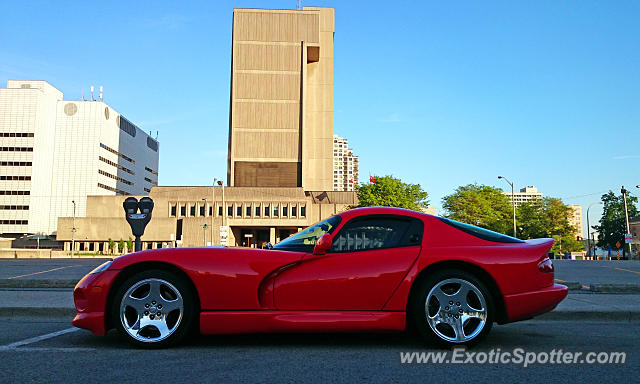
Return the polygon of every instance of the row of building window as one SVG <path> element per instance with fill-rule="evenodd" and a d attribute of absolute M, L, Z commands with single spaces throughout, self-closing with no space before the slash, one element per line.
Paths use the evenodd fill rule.
<path fill-rule="evenodd" d="M 152 137 L 147 137 L 147 146 L 152 150 L 156 152 L 158 151 L 158 142 L 151 138 Z"/>
<path fill-rule="evenodd" d="M 9 176 L 3 175 L 1 176 L 0 177 L 0 181 L 27 181 L 31 180 L 31 176 Z"/>
<path fill-rule="evenodd" d="M 145 187 L 143 188 L 145 192 L 150 193 L 151 191 L 151 190 Z"/>
<path fill-rule="evenodd" d="M 26 133 L 8 132 L 1 132 L 0 135 L 0 137 L 34 137 L 34 133 Z"/>
<path fill-rule="evenodd" d="M 114 192 L 120 195 L 128 195 L 130 194 L 126 192 L 119 189 L 108 186 L 101 183 L 98 183 L 98 187 Z"/>
<path fill-rule="evenodd" d="M 274 204 L 266 204 L 262 205 L 258 204 L 231 204 L 227 206 L 227 217 L 245 218 L 278 217 L 289 218 L 306 217 L 306 205 L 302 205 Z M 187 217 L 187 209 L 190 217 L 197 217 L 214 216 L 213 207 L 209 206 L 207 210 L 203 204 L 171 204 L 170 209 L 170 217 Z M 215 216 L 223 216 L 223 205 L 217 205 L 217 211 Z"/>
<path fill-rule="evenodd" d="M 153 170 L 150 168 L 145 166 L 145 170 L 157 176 L 158 174 L 158 172 Z"/>
<path fill-rule="evenodd" d="M 125 179 L 111 174 L 102 170 L 98 170 L 99 174 L 121 182 L 128 185 L 132 186 L 135 184 L 134 183 L 130 181 Z"/>
<path fill-rule="evenodd" d="M 102 143 L 100 143 L 100 147 L 107 150 L 108 151 L 132 163 L 133 164 L 135 164 L 135 160 L 113 149 Z"/>
<path fill-rule="evenodd" d="M 29 210 L 29 206 L 27 205 L 0 205 L 0 210 Z"/>
<path fill-rule="evenodd" d="M 23 196 L 30 195 L 30 191 L 9 190 L 5 191 L 6 190 L 1 190 L 3 191 L 0 191 L 0 196 L 9 195 L 14 195 Z"/>
<path fill-rule="evenodd" d="M 106 163 L 124 171 L 132 175 L 135 175 L 134 171 L 131 170 L 121 165 L 111 161 L 101 156 L 99 156 L 99 160 L 100 160 Z"/>
<path fill-rule="evenodd" d="M 33 147 L 0 147 L 0 151 L 5 152 L 33 152 Z"/>
<path fill-rule="evenodd" d="M 146 177 L 143 179 L 153 185 L 157 185 L 157 182 L 152 180 L 153 179 L 150 179 Z"/>
<path fill-rule="evenodd" d="M 0 220 L 0 224 L 7 225 L 26 225 L 28 224 L 28 220 Z"/>
<path fill-rule="evenodd" d="M 0 164 L 0 166 L 32 166 L 32 162 L 13 161 L 1 161 Z"/>
<path fill-rule="evenodd" d="M 133 137 L 137 136 L 136 135 L 136 126 L 121 115 L 120 116 L 120 122 L 119 126 L 121 130 L 127 133 Z"/>

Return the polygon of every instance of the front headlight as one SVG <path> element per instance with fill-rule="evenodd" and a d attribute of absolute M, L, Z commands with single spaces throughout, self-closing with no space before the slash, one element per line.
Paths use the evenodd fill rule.
<path fill-rule="evenodd" d="M 108 269 L 112 262 L 112 260 L 110 260 L 106 262 L 97 267 L 89 273 L 92 274 L 98 274 Z"/>

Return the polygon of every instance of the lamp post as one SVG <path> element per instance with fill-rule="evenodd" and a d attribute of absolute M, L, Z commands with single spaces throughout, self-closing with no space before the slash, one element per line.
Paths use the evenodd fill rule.
<path fill-rule="evenodd" d="M 76 230 L 75 223 L 75 217 L 76 205 L 74 200 L 72 200 L 73 208 L 73 215 L 72 234 L 72 241 L 71 258 L 75 257 L 74 256 L 75 244 L 75 238 L 74 238 Z"/>
<path fill-rule="evenodd" d="M 222 220 L 222 226 L 226 226 L 226 222 L 227 210 L 225 204 L 224 184 L 222 180 L 218 180 L 217 182 L 220 187 L 221 185 L 222 191 L 222 209 L 223 213 Z M 225 238 L 225 243 L 220 245 L 227 245 L 227 238 Z M 226 232 L 228 237 L 228 227 Z"/>
<path fill-rule="evenodd" d="M 206 215 L 206 207 L 207 209 L 206 202 L 207 202 L 206 198 L 204 198 L 202 199 L 203 203 L 203 227 L 203 246 L 207 247 L 206 246 L 206 234 L 207 230 Z"/>
<path fill-rule="evenodd" d="M 212 201 L 211 206 L 212 204 L 211 211 L 211 243 L 213 247 L 215 245 L 214 238 L 214 218 L 216 214 L 215 197 L 215 187 L 217 182 L 217 178 L 213 178 L 212 197 Z"/>
<path fill-rule="evenodd" d="M 590 231 L 591 229 L 589 221 L 589 211 L 591 206 L 598 204 L 603 204 L 602 200 L 597 202 L 594 202 L 589 205 L 587 209 L 587 244 L 589 252 L 591 252 L 591 233 Z M 594 240 L 594 245 L 595 243 L 595 238 Z"/>
<path fill-rule="evenodd" d="M 623 196 L 625 210 L 626 226 L 626 232 L 624 233 L 628 234 L 630 233 L 630 229 L 628 213 L 627 202 L 626 196 L 627 192 L 623 185 L 621 188 L 621 193 Z M 631 243 L 628 243 L 629 251 L 629 259 L 632 259 L 632 252 Z"/>
<path fill-rule="evenodd" d="M 511 191 L 513 214 L 513 236 L 516 237 L 516 224 L 515 205 L 514 188 L 514 184 L 507 179 L 507 178 L 502 176 L 498 176 L 498 179 L 504 179 L 511 187 Z"/>

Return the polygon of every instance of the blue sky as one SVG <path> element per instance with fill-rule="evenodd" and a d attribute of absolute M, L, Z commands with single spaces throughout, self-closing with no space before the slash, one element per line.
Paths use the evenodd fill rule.
<path fill-rule="evenodd" d="M 563 198 L 566 203 L 586 206 L 610 189 L 618 192 L 622 184 L 640 196 L 638 164 L 640 160 L 640 2 L 634 1 L 438 1 L 303 1 L 304 5 L 336 7 L 334 132 L 347 138 L 360 159 L 361 180 L 366 181 L 369 172 L 379 175 L 391 174 L 409 182 L 421 184 L 440 213 L 441 199 L 459 186 L 473 182 L 509 188 L 496 177 L 501 174 L 515 182 L 517 188 L 535 184 L 545 195 Z M 167 1 L 51 2 L 3 0 L 0 4 L 0 83 L 4 88 L 7 79 L 43 79 L 62 90 L 66 99 L 78 99 L 92 85 L 104 85 L 105 101 L 147 131 L 160 132 L 160 185 L 203 185 L 226 175 L 232 8 L 295 8 L 297 1 Z M 600 217 L 600 206 L 592 207 L 591 222 Z"/>

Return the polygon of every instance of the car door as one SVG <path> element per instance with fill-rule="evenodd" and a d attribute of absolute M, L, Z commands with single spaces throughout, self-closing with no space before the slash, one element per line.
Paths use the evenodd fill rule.
<path fill-rule="evenodd" d="M 417 218 L 395 215 L 369 215 L 350 219 L 333 238 L 333 248 L 324 255 L 306 254 L 301 263 L 281 273 L 275 281 L 275 307 L 282 310 L 380 310 L 398 286 L 420 253 L 423 230 L 423 222 Z"/>

